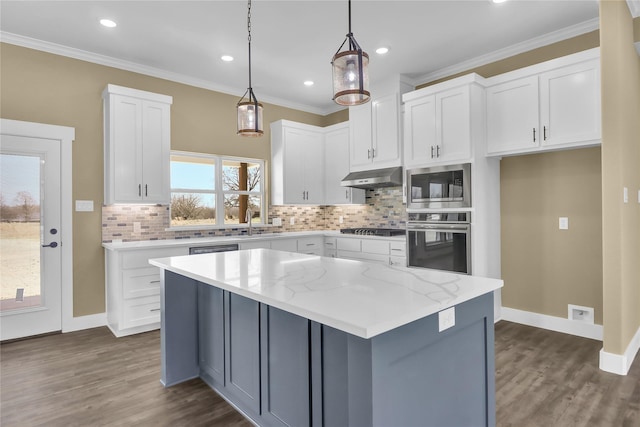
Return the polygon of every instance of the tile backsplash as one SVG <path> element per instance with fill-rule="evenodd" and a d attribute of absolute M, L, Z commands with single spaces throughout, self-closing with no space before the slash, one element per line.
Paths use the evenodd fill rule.
<path fill-rule="evenodd" d="M 402 192 L 399 187 L 367 190 L 365 204 L 357 205 L 315 206 L 291 205 L 269 207 L 268 217 L 271 222 L 273 218 L 282 218 L 282 226 L 272 227 L 254 227 L 254 234 L 266 233 L 317 230 L 337 230 L 341 228 L 370 227 L 405 228 L 407 216 L 405 207 L 402 203 Z M 179 230 L 167 230 L 170 226 L 169 205 L 112 205 L 102 207 L 102 242 L 110 242 L 114 240 L 131 241 L 197 238 L 240 235 L 246 233 L 246 228 L 231 227 L 222 229 Z M 295 218 L 295 224 L 291 226 L 289 218 Z M 339 223 L 342 216 L 343 223 Z"/>

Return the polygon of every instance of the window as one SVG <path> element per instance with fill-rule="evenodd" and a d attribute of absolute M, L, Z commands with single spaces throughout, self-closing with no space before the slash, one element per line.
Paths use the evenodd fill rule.
<path fill-rule="evenodd" d="M 264 196 L 263 192 L 264 166 L 263 160 L 230 157 L 182 152 L 171 152 L 171 227 L 195 227 L 204 225 L 231 226 L 235 224 L 245 224 L 247 209 L 251 214 L 251 223 L 256 224 L 264 223 Z"/>

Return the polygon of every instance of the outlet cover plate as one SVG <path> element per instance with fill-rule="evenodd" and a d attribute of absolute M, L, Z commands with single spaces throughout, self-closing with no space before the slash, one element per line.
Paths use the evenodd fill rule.
<path fill-rule="evenodd" d="M 438 313 L 439 325 L 439 332 L 441 332 L 454 326 L 455 326 L 455 307 L 451 307 Z"/>

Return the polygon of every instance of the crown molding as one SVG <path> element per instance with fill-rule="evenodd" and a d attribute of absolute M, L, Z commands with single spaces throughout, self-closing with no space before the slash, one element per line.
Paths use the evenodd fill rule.
<path fill-rule="evenodd" d="M 559 30 L 495 51 L 485 55 L 482 55 L 442 69 L 422 75 L 412 80 L 418 85 L 424 84 L 478 67 L 523 53 L 538 48 L 590 32 L 599 29 L 599 18 L 595 18 L 590 20 Z M 629 1 L 640 2 L 640 0 L 627 0 Z"/>
<path fill-rule="evenodd" d="M 636 18 L 640 16 L 640 0 L 627 0 L 627 4 L 633 18 Z"/>
<path fill-rule="evenodd" d="M 41 51 L 84 61 L 167 80 L 230 95 L 241 95 L 247 88 L 233 88 L 189 76 L 135 63 L 66 46 L 37 39 L 6 32 L 0 30 L 0 42 L 6 43 Z M 340 110 L 340 106 L 336 109 L 322 109 L 303 104 L 294 103 L 277 97 L 261 97 L 261 102 L 321 115 L 325 115 Z"/>

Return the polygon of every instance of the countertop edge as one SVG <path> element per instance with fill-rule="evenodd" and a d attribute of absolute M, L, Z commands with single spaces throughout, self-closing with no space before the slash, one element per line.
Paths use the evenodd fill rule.
<path fill-rule="evenodd" d="M 211 279 L 168 264 L 165 260 L 169 260 L 170 258 L 149 259 L 150 264 L 160 268 L 233 293 L 305 318 L 320 323 L 365 339 L 370 339 L 376 336 L 452 307 L 494 291 L 503 287 L 503 280 L 481 277 L 476 277 L 481 284 L 475 288 L 473 292 L 469 292 L 446 303 L 432 304 L 419 311 L 408 313 L 400 319 L 371 325 L 370 327 L 364 327 L 338 320 L 316 312 L 310 312 L 304 309 L 279 300 L 256 294 L 252 292 Z M 407 267 L 395 267 L 401 269 Z"/>

